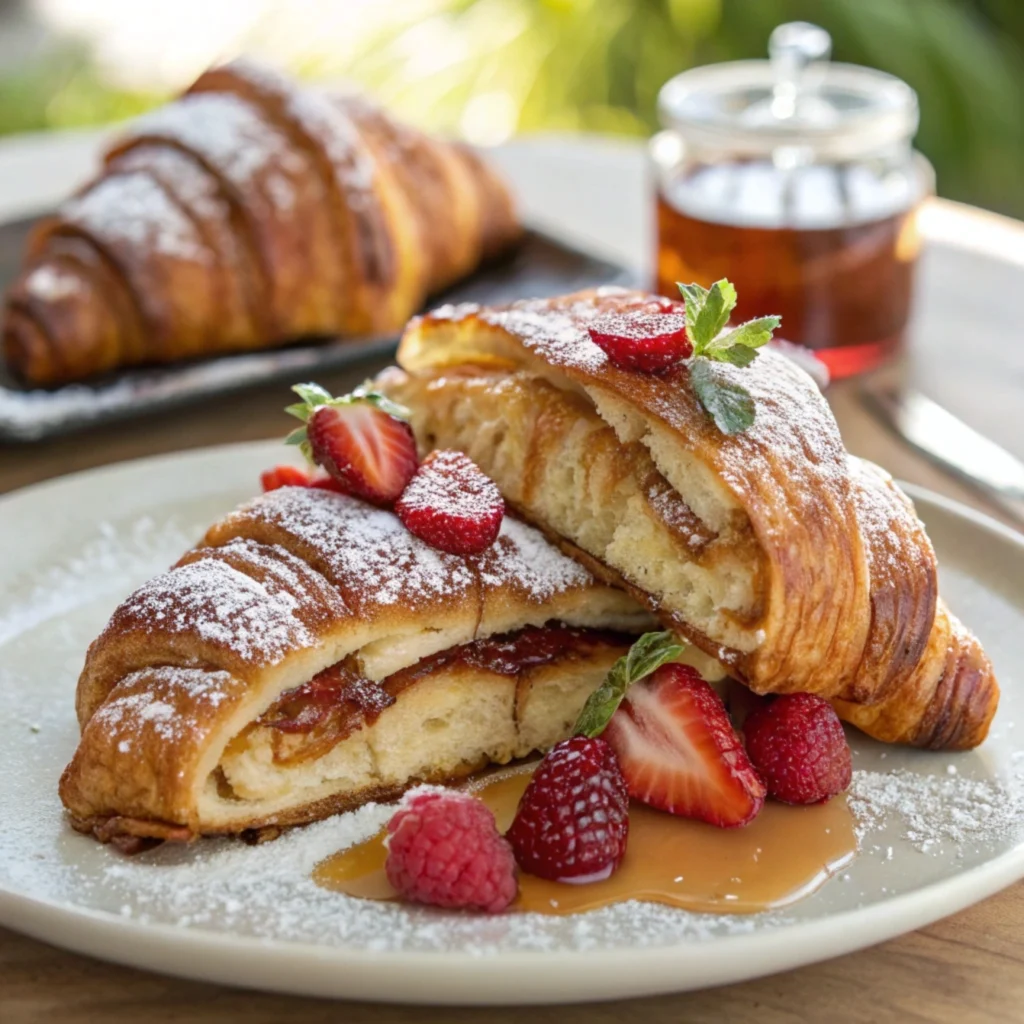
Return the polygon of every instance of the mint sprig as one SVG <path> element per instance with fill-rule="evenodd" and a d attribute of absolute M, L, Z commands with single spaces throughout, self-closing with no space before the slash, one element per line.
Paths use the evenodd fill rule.
<path fill-rule="evenodd" d="M 737 434 L 750 427 L 755 420 L 755 403 L 746 389 L 712 370 L 711 362 L 723 362 L 738 367 L 747 367 L 757 358 L 759 348 L 768 342 L 782 321 L 780 316 L 768 316 L 750 320 L 728 331 L 724 329 L 737 302 L 736 288 L 726 279 L 721 279 L 707 289 L 695 284 L 676 283 L 684 300 L 688 336 L 694 350 L 690 371 L 690 379 L 699 400 L 721 431 L 728 435 Z"/>
<path fill-rule="evenodd" d="M 290 432 L 285 439 L 285 444 L 298 446 L 310 464 L 314 462 L 306 424 L 317 409 L 322 406 L 341 407 L 365 402 L 398 419 L 407 420 L 411 417 L 409 410 L 364 384 L 347 395 L 335 398 L 326 389 L 315 383 L 296 384 L 291 388 L 303 401 L 285 407 L 285 412 L 301 420 L 304 425 Z"/>
<path fill-rule="evenodd" d="M 602 733 L 623 699 L 629 687 L 652 673 L 664 663 L 675 660 L 685 649 L 668 631 L 644 634 L 632 646 L 628 652 L 613 665 L 602 685 L 587 700 L 574 728 L 574 735 L 596 737 Z"/>

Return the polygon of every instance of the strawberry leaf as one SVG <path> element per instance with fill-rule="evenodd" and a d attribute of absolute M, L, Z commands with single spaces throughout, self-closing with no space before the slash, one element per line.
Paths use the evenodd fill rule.
<path fill-rule="evenodd" d="M 331 394 L 319 385 L 311 383 L 293 385 L 292 390 L 302 398 L 304 404 L 311 408 L 315 408 L 320 405 L 326 404 L 332 400 Z"/>
<path fill-rule="evenodd" d="M 644 634 L 632 646 L 628 652 L 613 665 L 604 682 L 588 699 L 575 725 L 574 734 L 595 737 L 602 733 L 623 699 L 629 686 L 651 674 L 664 663 L 674 660 L 683 652 L 684 646 L 668 631 Z"/>
<path fill-rule="evenodd" d="M 296 403 L 286 407 L 284 411 L 288 414 L 297 418 L 303 422 L 307 422 L 313 410 L 313 408 L 304 402 L 302 403 Z"/>
<path fill-rule="evenodd" d="M 755 417 L 755 405 L 752 397 L 746 389 L 721 377 L 710 360 L 698 359 L 693 362 L 690 369 L 690 381 L 698 398 L 719 429 L 728 436 L 740 433 L 753 425 Z"/>
<path fill-rule="evenodd" d="M 365 402 L 398 419 L 408 421 L 412 415 L 409 409 L 395 402 L 380 392 L 361 386 L 348 395 L 341 398 L 332 400 L 331 404 L 340 405 L 346 405 L 358 402 Z"/>

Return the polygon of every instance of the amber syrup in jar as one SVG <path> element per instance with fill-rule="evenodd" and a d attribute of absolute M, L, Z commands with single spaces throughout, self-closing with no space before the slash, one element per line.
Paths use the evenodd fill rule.
<path fill-rule="evenodd" d="M 899 347 L 909 323 L 918 242 L 915 211 L 934 187 L 933 169 L 912 144 L 918 121 L 917 97 L 905 82 L 871 68 L 829 62 L 831 39 L 820 27 L 798 21 L 776 27 L 768 42 L 769 60 L 730 62 L 691 69 L 666 82 L 659 94 L 659 115 L 665 129 L 651 139 L 651 156 L 657 183 L 657 286 L 667 296 L 678 298 L 677 282 L 709 285 L 727 276 L 738 289 L 737 319 L 777 314 L 783 319 L 779 336 L 812 349 L 836 379 L 871 369 L 890 357 Z"/>
<path fill-rule="evenodd" d="M 696 282 L 706 287 L 726 276 L 737 286 L 738 302 L 734 317 L 739 321 L 772 313 L 782 316 L 781 336 L 811 348 L 826 365 L 833 380 L 868 370 L 889 359 L 901 345 L 910 315 L 914 268 L 919 246 L 913 208 L 879 219 L 828 227 L 759 226 L 712 221 L 681 208 L 663 191 L 657 198 L 657 287 L 661 293 L 678 299 L 677 282 Z"/>

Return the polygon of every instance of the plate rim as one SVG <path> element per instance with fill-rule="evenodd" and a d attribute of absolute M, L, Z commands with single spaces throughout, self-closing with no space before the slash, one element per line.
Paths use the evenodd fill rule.
<path fill-rule="evenodd" d="M 0 925 L 79 953 L 157 972 L 262 990 L 338 998 L 379 1000 L 384 991 L 389 1002 L 441 1005 L 519 1005 L 591 1001 L 679 992 L 744 980 L 829 959 L 914 930 L 978 902 L 1024 876 L 1023 844 L 970 869 L 874 904 L 746 934 L 680 939 L 650 946 L 590 949 L 518 950 L 482 955 L 465 951 L 377 951 L 283 939 L 268 939 L 203 928 L 142 921 L 50 899 L 19 894 L 0 884 Z M 51 492 L 143 471 L 157 471 L 175 463 L 256 455 L 262 450 L 279 450 L 280 441 L 267 439 L 167 452 L 85 469 L 0 494 L 0 517 L 20 502 L 52 496 Z M 923 487 L 900 483 L 913 501 L 965 522 L 1024 554 L 1024 535 L 984 513 Z M 445 983 L 453 975 L 460 979 L 457 990 Z"/>

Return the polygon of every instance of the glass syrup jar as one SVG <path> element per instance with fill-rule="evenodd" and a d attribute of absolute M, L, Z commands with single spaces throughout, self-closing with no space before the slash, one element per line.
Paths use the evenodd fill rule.
<path fill-rule="evenodd" d="M 657 289 L 678 299 L 677 281 L 708 285 L 726 276 L 738 287 L 737 321 L 768 314 L 782 315 L 781 336 L 815 350 L 835 379 L 877 367 L 899 349 L 909 319 L 914 269 L 919 246 L 915 222 L 919 203 L 934 190 L 934 173 L 928 161 L 911 146 L 918 123 L 917 94 L 898 78 L 869 68 L 828 62 L 832 43 L 825 30 L 799 21 L 777 27 L 769 42 L 770 61 L 730 62 L 693 69 L 668 80 L 659 93 L 659 114 L 665 128 L 649 143 L 657 182 Z"/>

